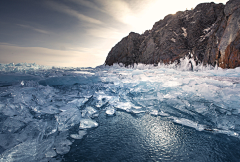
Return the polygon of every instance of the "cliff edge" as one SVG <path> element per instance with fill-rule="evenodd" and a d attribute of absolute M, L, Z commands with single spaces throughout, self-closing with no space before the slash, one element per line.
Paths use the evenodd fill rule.
<path fill-rule="evenodd" d="M 136 63 L 151 64 L 155 64 L 162 62 L 167 64 L 175 61 L 179 61 L 182 58 L 191 53 L 197 63 L 209 64 L 215 66 L 216 64 L 220 67 L 225 68 L 234 68 L 240 66 L 240 0 L 229 0 L 226 4 L 204 3 L 198 5 L 192 10 L 180 11 L 175 14 L 167 15 L 164 19 L 159 21 L 154 24 L 152 29 L 145 31 L 142 35 L 131 32 L 128 36 L 124 38 L 112 48 L 107 57 L 105 63 L 107 65 L 112 65 L 115 63 L 122 63 L 127 66 Z"/>

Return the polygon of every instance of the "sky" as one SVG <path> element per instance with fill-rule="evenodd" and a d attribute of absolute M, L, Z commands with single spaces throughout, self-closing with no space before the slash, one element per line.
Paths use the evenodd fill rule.
<path fill-rule="evenodd" d="M 200 3 L 212 2 L 225 4 L 228 0 L 150 0 L 0 0 L 0 63 L 19 63 L 23 62 L 49 66 L 74 67 L 95 67 L 103 64 L 111 48 L 131 32 L 135 32 L 141 34 L 146 30 L 151 29 L 154 23 L 162 19 L 169 14 L 174 14 L 178 11 L 184 11 L 195 7 Z"/>

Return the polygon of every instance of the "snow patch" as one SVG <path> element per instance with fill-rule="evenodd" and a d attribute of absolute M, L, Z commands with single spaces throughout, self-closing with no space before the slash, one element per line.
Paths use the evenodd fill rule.
<path fill-rule="evenodd" d="M 203 33 L 206 34 L 201 36 L 199 41 L 202 42 L 203 41 L 212 34 L 213 30 L 212 29 L 214 28 L 215 24 L 212 24 L 211 27 L 209 27 L 203 30 Z"/>
<path fill-rule="evenodd" d="M 186 39 L 187 35 L 187 31 L 186 28 L 182 27 L 182 29 L 184 33 L 182 34 Z"/>
<path fill-rule="evenodd" d="M 177 39 L 172 38 L 171 41 L 173 41 L 175 44 L 176 40 Z"/>

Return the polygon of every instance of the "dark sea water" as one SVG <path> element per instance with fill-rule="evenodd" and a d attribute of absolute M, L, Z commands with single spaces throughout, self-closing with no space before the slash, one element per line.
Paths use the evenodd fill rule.
<path fill-rule="evenodd" d="M 135 115 L 120 111 L 118 111 L 114 117 L 107 117 L 105 113 L 100 113 L 98 123 L 99 121 L 99 127 L 89 131 L 87 135 L 82 140 L 78 140 L 73 143 L 70 152 L 64 155 L 63 161 L 83 161 L 81 162 L 91 161 L 102 162 L 100 161 L 113 162 L 126 161 L 130 162 L 135 161 L 187 161 L 210 162 L 216 161 L 221 162 L 225 162 L 240 161 L 240 140 L 233 137 L 221 134 L 217 134 L 210 131 L 202 131 L 200 132 L 192 128 L 176 124 L 161 117 L 149 115 L 150 114 Z"/>
<path fill-rule="evenodd" d="M 153 161 L 220 162 L 240 162 L 240 68 L 224 70 L 220 68 L 208 66 L 193 66 L 188 63 L 192 60 L 185 59 L 179 64 L 153 66 L 147 65 L 137 65 L 127 68 L 116 65 L 111 67 L 105 66 L 94 68 L 66 68 L 46 67 L 33 64 L 0 64 L 0 162 L 70 162 L 74 161 L 91 162 L 112 162 L 125 161 L 129 162 L 142 161 Z"/>

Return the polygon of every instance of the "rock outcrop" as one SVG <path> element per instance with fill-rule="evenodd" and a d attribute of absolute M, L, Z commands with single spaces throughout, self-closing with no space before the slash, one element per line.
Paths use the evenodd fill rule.
<path fill-rule="evenodd" d="M 229 0 L 226 4 L 204 3 L 197 5 L 195 9 L 182 12 L 180 11 L 172 15 L 167 15 L 164 19 L 159 21 L 154 24 L 152 29 L 145 31 L 142 35 L 131 32 L 128 36 L 124 38 L 112 48 L 107 57 L 105 63 L 107 65 L 113 65 L 113 63 L 122 63 L 127 66 L 135 63 L 152 64 L 156 64 L 160 62 L 167 63 L 178 61 L 182 58 L 191 53 L 197 63 L 201 62 L 205 64 L 217 65 L 223 68 L 234 68 L 240 66 L 240 0 Z"/>

